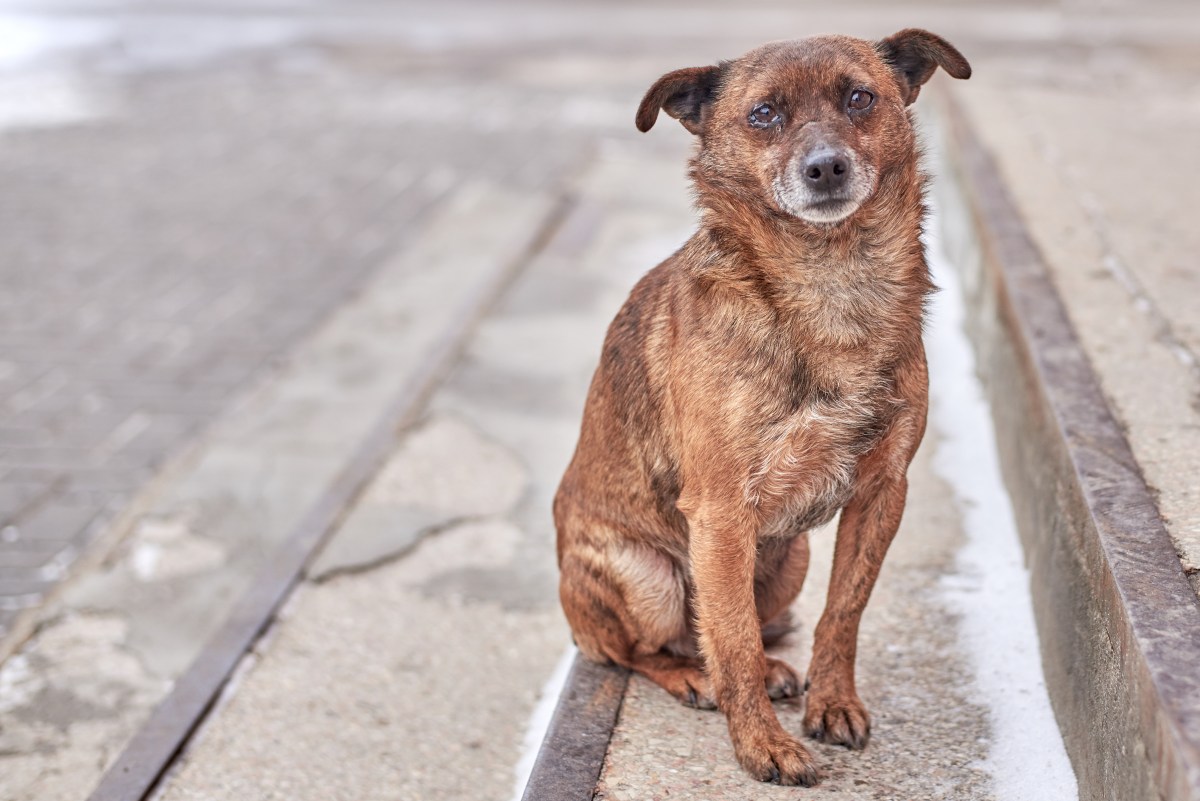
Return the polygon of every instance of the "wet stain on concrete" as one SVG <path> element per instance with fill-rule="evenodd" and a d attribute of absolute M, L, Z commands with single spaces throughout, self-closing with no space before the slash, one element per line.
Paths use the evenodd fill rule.
<path fill-rule="evenodd" d="M 472 566 L 441 573 L 418 585 L 417 589 L 428 598 L 443 600 L 455 599 L 471 603 L 493 603 L 508 611 L 541 611 L 555 607 L 557 579 L 555 575 L 530 572 L 514 566 L 495 568 L 484 568 Z"/>
<path fill-rule="evenodd" d="M 107 719 L 117 715 L 113 705 L 101 705 L 78 694 L 69 688 L 47 684 L 41 688 L 28 704 L 20 706 L 12 711 L 13 716 L 24 723 L 49 725 L 64 733 L 73 725 L 80 722 Z M 123 688 L 113 695 L 120 701 L 131 695 L 127 688 Z"/>

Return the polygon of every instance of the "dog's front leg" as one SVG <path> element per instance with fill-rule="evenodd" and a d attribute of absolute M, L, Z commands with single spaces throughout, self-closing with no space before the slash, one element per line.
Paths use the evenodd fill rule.
<path fill-rule="evenodd" d="M 869 739 L 870 719 L 855 689 L 855 664 L 859 623 L 889 546 L 897 530 L 905 503 L 907 480 L 902 474 L 863 490 L 843 509 L 838 528 L 831 578 L 825 610 L 815 630 L 813 653 L 808 673 L 808 688 L 804 721 L 805 731 L 816 739 L 861 750 Z"/>
<path fill-rule="evenodd" d="M 752 517 L 732 504 L 702 503 L 685 511 L 689 524 L 689 552 L 693 575 L 700 644 L 717 703 L 726 716 L 735 753 L 742 766 L 759 780 L 810 786 L 819 781 L 815 763 L 807 749 L 782 728 L 773 710 L 764 683 L 766 664 L 754 591 L 757 528 Z M 680 509 L 687 509 L 687 501 L 681 498 Z"/>

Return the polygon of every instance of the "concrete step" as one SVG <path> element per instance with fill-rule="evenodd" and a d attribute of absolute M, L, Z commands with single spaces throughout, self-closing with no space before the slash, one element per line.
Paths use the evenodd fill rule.
<path fill-rule="evenodd" d="M 858 666 L 859 693 L 876 716 L 871 744 L 862 754 L 814 744 L 826 775 L 822 790 L 847 798 L 1196 798 L 1198 793 L 1196 664 L 1200 664 L 1200 616 L 1183 568 L 1119 426 L 1112 417 L 1042 261 L 993 165 L 960 108 L 943 96 L 927 128 L 937 174 L 935 236 L 929 253 L 939 287 L 927 335 L 931 377 L 930 431 L 910 471 L 909 506 L 862 624 Z M 638 799 L 649 798 L 739 799 L 795 792 L 751 784 L 736 766 L 722 717 L 681 707 L 648 680 L 581 663 L 571 677 L 525 794 L 525 801 L 568 798 Z M 810 628 L 819 615 L 832 547 L 832 531 L 813 533 L 814 562 L 795 612 Z M 804 629 L 778 654 L 802 669 L 809 655 Z M 777 706 L 785 729 L 800 731 L 802 704 Z M 575 754 L 581 731 L 587 753 Z"/>
<path fill-rule="evenodd" d="M 844 798 L 1065 799 L 1078 795 L 1074 775 L 1059 734 L 1042 676 L 1029 581 L 1009 499 L 1004 488 L 991 418 L 965 329 L 965 302 L 958 273 L 945 257 L 938 236 L 940 217 L 931 219 L 930 261 L 940 291 L 932 301 L 926 335 L 931 381 L 930 427 L 909 473 L 908 501 L 901 528 L 890 550 L 860 629 L 857 671 L 859 693 L 873 716 L 871 743 L 863 753 L 812 742 L 823 776 L 819 791 Z M 572 748 L 577 731 L 551 731 L 525 800 L 592 798 L 616 801 L 669 798 L 717 801 L 796 796 L 797 789 L 758 785 L 747 777 L 734 758 L 724 717 L 685 707 L 642 676 L 628 677 L 598 776 L 582 773 L 578 789 L 564 793 L 559 750 Z M 812 560 L 805 586 L 792 611 L 801 628 L 772 653 L 803 672 L 809 661 L 812 631 L 825 602 L 836 528 L 827 526 L 811 533 Z M 802 732 L 803 700 L 775 705 L 785 730 Z M 609 718 L 609 710 L 594 702 L 563 716 Z M 608 669 L 582 667 L 576 681 Z"/>
<path fill-rule="evenodd" d="M 1059 292 L 1056 283 L 1073 280 L 1071 263 L 1055 262 L 1023 222 L 1032 212 L 1017 202 L 982 139 L 982 127 L 952 100 L 941 105 L 947 172 L 957 179 L 942 182 L 947 248 L 961 266 L 970 322 L 968 327 L 993 409 L 1005 480 L 1012 495 L 1027 561 L 1048 689 L 1084 797 L 1193 799 L 1200 796 L 1200 605 L 1187 575 L 1190 548 L 1164 518 L 1159 499 L 1181 487 L 1181 475 L 1156 472 L 1167 483 L 1152 485 L 1139 454 L 1149 446 L 1145 431 L 1123 425 L 1120 402 L 1111 402 L 1105 390 L 1116 376 L 1085 332 L 1104 309 L 1116 319 L 1129 311 L 1124 305 Z M 1166 396 L 1192 380 L 1184 369 L 1175 375 Z M 1080 314 L 1092 321 L 1075 325 Z"/>

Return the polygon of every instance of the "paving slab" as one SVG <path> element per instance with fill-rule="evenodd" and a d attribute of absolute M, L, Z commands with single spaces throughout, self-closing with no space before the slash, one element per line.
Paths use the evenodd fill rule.
<path fill-rule="evenodd" d="M 443 331 L 458 325 L 456 301 L 520 257 L 540 230 L 553 204 L 535 192 L 517 194 L 478 183 L 463 186 L 441 207 L 421 236 L 382 266 L 365 293 L 343 307 L 307 342 L 301 345 L 277 377 L 265 383 L 194 452 L 191 459 L 146 497 L 130 520 L 130 529 L 104 562 L 66 587 L 55 607 L 46 610 L 36 634 L 0 667 L 0 697 L 7 708 L 0 722 L 0 792 L 6 800 L 84 798 L 136 728 L 223 621 L 251 579 L 320 495 L 342 472 L 383 411 L 421 370 Z M 470 237 L 460 236 L 462 217 L 476 215 L 481 208 L 491 209 L 487 224 L 475 226 Z M 498 496 L 489 488 L 482 497 L 493 505 L 514 493 Z M 92 672 L 87 682 L 77 680 L 82 665 Z"/>
<path fill-rule="evenodd" d="M 373 91 L 362 82 L 325 90 L 293 71 L 230 68 L 219 47 L 187 72 L 116 64 L 123 24 L 102 15 L 46 17 L 44 8 L 25 8 L 24 13 L 0 13 L 0 174 L 7 189 L 0 201 L 0 498 L 0 525 L 14 540 L 0 540 L 0 554 L 35 536 L 32 529 L 64 508 L 87 506 L 85 521 L 57 523 L 60 545 L 20 571 L 27 582 L 0 584 L 0 638 L 19 635 L 18 612 L 36 608 L 155 473 L 230 408 L 346 297 L 364 285 L 385 252 L 396 250 L 438 190 L 426 180 L 433 163 L 416 164 L 399 140 L 363 116 L 330 129 L 321 110 L 349 103 L 356 86 L 367 97 Z M 23 492 L 34 470 L 45 492 Z M 309 113 L 290 113 L 303 99 Z M 89 493 L 100 480 L 107 493 Z"/>
<path fill-rule="evenodd" d="M 570 456 L 593 363 L 609 321 L 648 259 L 662 259 L 687 236 L 691 216 L 685 193 L 662 191 L 663 184 L 683 190 L 682 164 L 632 158 L 617 147 L 572 182 L 576 203 L 536 258 L 478 327 L 458 366 L 431 400 L 423 424 L 401 436 L 394 453 L 342 524 L 259 651 L 242 669 L 236 689 L 183 756 L 160 797 L 170 800 L 235 795 L 297 799 L 386 797 L 399 799 L 510 798 L 520 791 L 527 722 L 548 678 L 570 644 L 559 609 L 549 499 Z M 622 170 L 648 178 L 655 189 L 624 199 L 606 197 L 596 186 Z M 419 510 L 437 521 L 417 531 L 399 526 L 387 510 L 404 515 Z M 536 301 L 550 288 L 574 300 L 569 310 Z M 537 403 L 523 403 L 529 384 L 537 391 Z M 370 551 L 369 562 L 349 555 Z"/>

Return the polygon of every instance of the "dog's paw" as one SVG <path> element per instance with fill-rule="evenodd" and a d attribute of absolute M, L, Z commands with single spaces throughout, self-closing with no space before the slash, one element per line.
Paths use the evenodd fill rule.
<path fill-rule="evenodd" d="M 801 682 L 797 673 L 786 662 L 772 657 L 767 657 L 767 669 L 765 679 L 765 684 L 769 697 L 773 700 L 778 700 L 796 697 L 802 694 Z"/>
<path fill-rule="evenodd" d="M 701 710 L 717 710 L 717 704 L 706 684 L 706 686 L 689 688 L 686 696 L 680 699 L 684 705 Z"/>
<path fill-rule="evenodd" d="M 831 697 L 823 695 L 813 688 L 809 693 L 806 703 L 804 722 L 805 732 L 814 739 L 826 743 L 844 745 L 852 749 L 861 750 L 866 746 L 870 736 L 870 718 L 861 701 L 853 694 Z"/>
<path fill-rule="evenodd" d="M 755 778 L 760 781 L 784 785 L 815 786 L 820 779 L 816 764 L 810 752 L 798 740 L 781 731 L 774 735 L 735 743 L 735 752 L 742 767 Z"/>
<path fill-rule="evenodd" d="M 717 704 L 708 678 L 699 669 L 683 669 L 676 672 L 668 690 L 684 705 L 692 708 L 704 710 L 717 710 Z"/>

